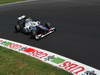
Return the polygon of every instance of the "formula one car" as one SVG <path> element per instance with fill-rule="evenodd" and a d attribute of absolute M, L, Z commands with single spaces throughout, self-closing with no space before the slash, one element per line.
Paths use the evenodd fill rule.
<path fill-rule="evenodd" d="M 15 28 L 16 32 L 22 32 L 26 34 L 29 33 L 31 34 L 31 37 L 37 40 L 38 40 L 54 32 L 55 31 L 55 27 L 54 27 L 48 22 L 44 24 L 41 24 L 41 22 L 37 20 L 35 21 L 34 21 L 30 18 L 29 18 L 24 15 L 23 15 L 19 17 L 18 18 L 17 25 L 15 25 Z"/>

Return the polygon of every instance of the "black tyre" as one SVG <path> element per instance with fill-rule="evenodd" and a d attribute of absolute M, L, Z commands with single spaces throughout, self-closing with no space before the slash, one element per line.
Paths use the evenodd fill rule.
<path fill-rule="evenodd" d="M 23 28 L 22 31 L 22 33 L 27 34 L 29 33 L 28 29 Z"/>
<path fill-rule="evenodd" d="M 20 32 L 21 30 L 21 29 L 20 25 L 15 25 L 15 28 L 16 32 Z"/>
<path fill-rule="evenodd" d="M 32 31 L 31 33 L 31 37 L 34 38 L 35 38 L 36 34 L 36 31 Z"/>
<path fill-rule="evenodd" d="M 35 31 L 30 32 L 32 33 L 31 39 L 32 38 L 36 40 L 39 40 L 40 38 L 40 36 L 38 36 L 38 31 L 37 30 Z"/>

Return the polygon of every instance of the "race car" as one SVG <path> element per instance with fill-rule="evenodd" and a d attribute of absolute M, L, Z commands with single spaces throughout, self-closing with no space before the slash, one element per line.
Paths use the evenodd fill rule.
<path fill-rule="evenodd" d="M 24 15 L 23 15 L 19 17 L 18 16 L 18 20 L 16 25 L 15 26 L 15 31 L 17 32 L 21 32 L 26 34 L 29 33 L 31 34 L 31 37 L 37 40 L 38 40 L 54 32 L 55 31 L 55 27 L 52 26 L 51 23 L 47 22 L 44 24 L 43 25 L 40 21 L 36 20 L 34 22 L 31 18 L 27 17 Z"/>

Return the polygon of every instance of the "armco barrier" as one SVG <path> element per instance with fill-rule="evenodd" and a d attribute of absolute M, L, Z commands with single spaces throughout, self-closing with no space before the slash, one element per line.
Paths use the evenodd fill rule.
<path fill-rule="evenodd" d="M 65 57 L 63 56 L 61 56 L 57 54 L 51 52 L 38 48 L 30 46 L 23 44 L 8 40 L 0 38 L 0 46 L 13 50 L 27 55 L 31 56 L 40 60 L 44 62 L 52 65 L 56 67 L 60 68 L 69 72 L 73 73 L 73 75 L 100 75 L 100 70 L 96 69 L 81 63 Z"/>

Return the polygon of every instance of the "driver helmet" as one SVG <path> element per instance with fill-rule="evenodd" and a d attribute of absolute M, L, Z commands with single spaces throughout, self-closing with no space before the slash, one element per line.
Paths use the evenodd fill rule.
<path fill-rule="evenodd" d="M 30 18 L 29 18 L 25 20 L 26 22 L 27 23 L 33 20 Z"/>

